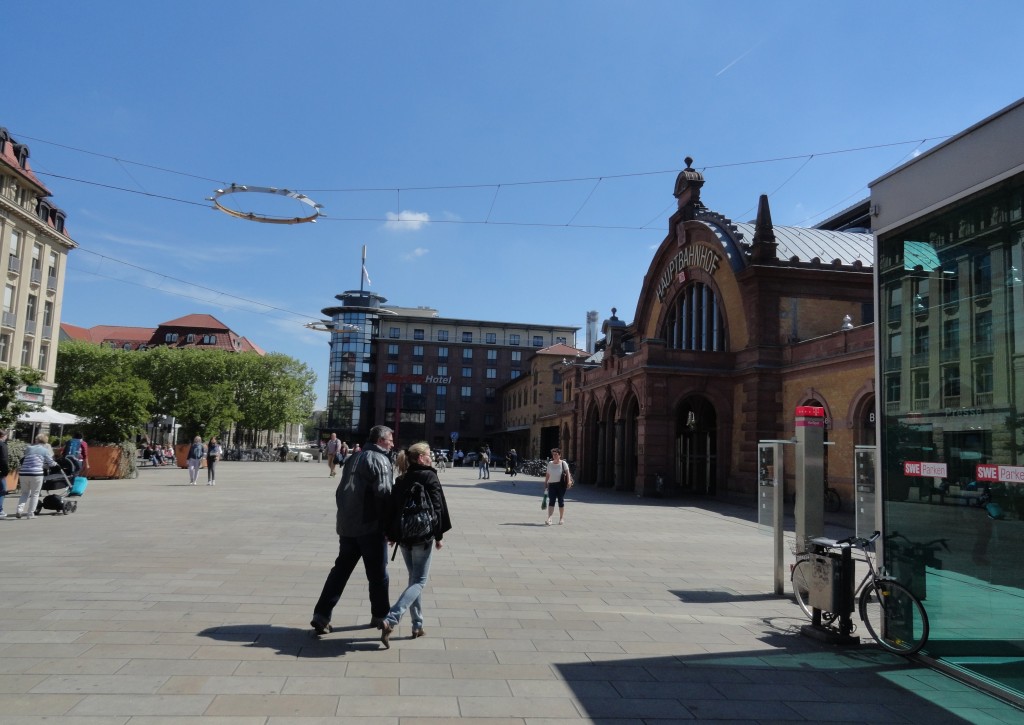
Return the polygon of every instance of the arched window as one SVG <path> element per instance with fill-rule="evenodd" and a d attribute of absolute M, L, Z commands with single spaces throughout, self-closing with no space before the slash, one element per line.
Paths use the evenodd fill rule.
<path fill-rule="evenodd" d="M 716 294 L 713 288 L 700 282 L 693 282 L 682 289 L 672 304 L 672 308 L 666 318 L 662 336 L 669 348 L 694 351 L 717 352 L 726 350 L 726 345 L 724 324 Z"/>

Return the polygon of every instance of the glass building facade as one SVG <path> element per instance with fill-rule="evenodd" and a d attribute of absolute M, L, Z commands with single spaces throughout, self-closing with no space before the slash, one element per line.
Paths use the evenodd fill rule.
<path fill-rule="evenodd" d="M 884 556 L 886 568 L 923 600 L 932 628 L 925 655 L 1020 702 L 1024 695 L 1024 469 L 1024 170 L 1011 168 L 981 184 L 964 184 L 965 190 L 944 203 L 921 206 L 908 222 L 877 233 L 878 307 L 877 341 L 881 405 L 880 456 L 883 485 Z M 894 200 L 898 191 L 924 202 L 925 168 L 888 190 Z M 955 141 L 937 151 L 930 162 L 954 171 L 958 160 Z M 1015 114 L 1024 125 L 1024 109 Z"/>
<path fill-rule="evenodd" d="M 380 335 L 381 306 L 386 302 L 385 298 L 370 292 L 348 291 L 336 296 L 343 304 L 321 310 L 331 320 L 330 359 L 328 377 L 327 429 L 323 433 L 336 432 L 339 438 L 352 444 L 368 439 L 374 403 L 376 364 L 375 341 Z"/>

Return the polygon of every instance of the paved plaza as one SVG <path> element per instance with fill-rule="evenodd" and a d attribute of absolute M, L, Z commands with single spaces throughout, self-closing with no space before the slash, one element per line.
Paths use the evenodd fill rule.
<path fill-rule="evenodd" d="M 540 479 L 522 476 L 513 481 L 498 471 L 482 482 L 474 469 L 451 469 L 441 474 L 455 527 L 434 559 L 424 601 L 426 637 L 412 640 L 407 617 L 384 650 L 370 622 L 365 576 L 358 567 L 334 615 L 335 633 L 314 639 L 307 622 L 336 552 L 334 487 L 323 463 L 221 463 L 216 487 L 187 485 L 187 473 L 179 469 L 143 469 L 134 481 L 93 481 L 75 514 L 0 521 L 0 607 L 0 724 L 58 722 L 64 725 L 207 723 L 242 725 L 353 723 L 420 725 L 458 720 L 494 724 L 691 722 L 740 723 L 1022 723 L 1024 713 L 945 676 L 868 646 L 841 650 L 799 635 L 800 611 L 791 600 L 772 595 L 771 539 L 753 523 L 753 510 L 714 502 L 652 501 L 581 485 L 570 491 L 566 526 L 544 526 Z M 390 566 L 392 599 L 405 587 L 404 564 L 399 556 Z M 4 507 L 13 515 L 15 496 Z"/>

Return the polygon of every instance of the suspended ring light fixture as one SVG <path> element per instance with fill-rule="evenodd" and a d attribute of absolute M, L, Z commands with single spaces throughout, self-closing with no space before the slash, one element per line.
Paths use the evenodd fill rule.
<path fill-rule="evenodd" d="M 212 201 L 217 209 L 233 217 L 262 223 L 279 224 L 297 224 L 311 222 L 315 222 L 321 214 L 322 206 L 303 194 L 288 190 L 271 187 L 262 187 L 233 184 L 225 189 L 217 189 L 212 197 L 208 197 L 207 201 Z M 305 216 L 295 217 L 284 217 L 252 212 L 244 212 L 231 209 L 221 204 L 221 197 L 237 193 L 249 193 L 270 194 L 290 198 L 310 207 L 312 211 Z"/>

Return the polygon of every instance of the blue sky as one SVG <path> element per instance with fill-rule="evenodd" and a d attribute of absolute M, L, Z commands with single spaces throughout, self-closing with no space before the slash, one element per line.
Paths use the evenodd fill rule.
<path fill-rule="evenodd" d="M 326 380 L 327 337 L 304 328 L 339 292 L 359 287 L 361 248 L 367 245 L 371 289 L 402 306 L 430 305 L 447 317 L 583 326 L 587 309 L 631 320 L 653 251 L 665 236 L 674 178 L 688 154 L 707 179 L 701 200 L 738 222 L 752 219 L 759 194 L 769 193 L 775 224 L 810 225 L 866 196 L 869 181 L 1021 97 L 1019 38 L 1024 8 L 1019 2 L 575 2 L 291 2 L 179 0 L 165 3 L 58 1 L 14 4 L 3 11 L 6 84 L 0 123 L 31 148 L 31 162 L 68 216 L 68 230 L 81 247 L 70 256 L 62 321 L 84 326 L 111 324 L 150 326 L 191 312 L 212 314 L 263 347 L 300 358 Z M 325 207 L 319 223 L 288 226 L 251 223 L 212 210 L 206 196 L 229 183 L 297 189 Z M 297 203 L 246 195 L 246 210 L 298 215 Z"/>

